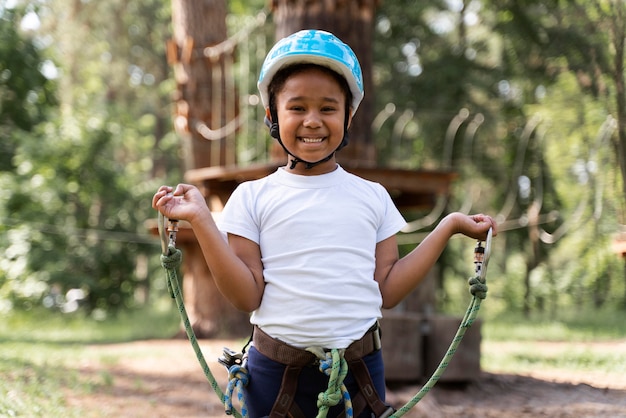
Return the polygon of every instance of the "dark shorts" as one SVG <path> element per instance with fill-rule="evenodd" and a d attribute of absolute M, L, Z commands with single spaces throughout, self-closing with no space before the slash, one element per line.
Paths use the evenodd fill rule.
<path fill-rule="evenodd" d="M 280 388 L 285 366 L 266 357 L 252 346 L 249 350 L 247 367 L 249 372 L 250 380 L 245 390 L 245 398 L 251 418 L 261 418 L 269 415 Z M 306 417 L 314 417 L 318 414 L 317 401 L 318 394 L 326 390 L 328 386 L 328 377 L 320 371 L 317 366 L 312 365 L 304 367 L 300 373 L 295 401 L 300 409 Z M 381 350 L 379 350 L 363 358 L 369 371 L 376 390 L 383 402 L 385 398 L 385 392 L 384 369 Z M 351 396 L 355 396 L 358 392 L 358 385 L 349 371 L 344 382 Z M 327 417 L 335 417 L 344 411 L 343 403 L 330 409 Z M 358 417 L 370 417 L 372 412 L 368 410 Z"/>

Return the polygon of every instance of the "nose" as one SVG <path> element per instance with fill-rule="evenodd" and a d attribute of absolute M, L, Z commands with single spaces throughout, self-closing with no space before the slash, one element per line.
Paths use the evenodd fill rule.
<path fill-rule="evenodd" d="M 321 123 L 321 118 L 318 111 L 308 111 L 304 119 L 303 124 L 305 127 L 312 128 L 316 128 L 321 126 L 322 122 Z"/>

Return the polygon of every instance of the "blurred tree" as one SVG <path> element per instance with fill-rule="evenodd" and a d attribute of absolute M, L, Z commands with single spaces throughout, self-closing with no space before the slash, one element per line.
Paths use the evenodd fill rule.
<path fill-rule="evenodd" d="M 626 303 L 626 282 L 607 250 L 607 241 L 624 214 L 624 179 L 616 168 L 623 159 L 623 133 L 613 134 L 607 116 L 613 114 L 615 126 L 623 127 L 623 4 L 615 0 L 538 1 L 397 0 L 381 2 L 376 21 L 373 64 L 374 130 L 379 162 L 399 166 L 429 168 L 452 167 L 462 175 L 447 210 L 470 206 L 473 211 L 499 211 L 514 229 L 500 236 L 492 267 L 520 280 L 507 280 L 498 291 L 510 308 L 538 309 L 547 299 L 554 308 L 590 301 L 597 306 L 613 306 L 620 288 Z M 0 8 L 0 185 L 11 193 L 0 195 L 0 246 L 6 255 L 0 262 L 0 296 L 33 304 L 48 292 L 63 294 L 77 285 L 86 291 L 90 308 L 116 309 L 133 304 L 133 289 L 147 287 L 146 260 L 155 260 L 156 245 L 145 234 L 143 221 L 155 216 L 147 202 L 158 184 L 180 181 L 180 144 L 171 127 L 171 96 L 176 82 L 164 57 L 171 21 L 170 0 L 113 0 L 105 2 L 54 0 L 44 2 L 16 2 L 23 8 Z M 445 275 L 466 275 L 466 265 L 454 243 L 444 257 Z M 255 14 L 267 1 L 228 1 L 231 12 Z M 533 229 L 522 223 L 536 212 L 538 197 L 543 199 L 539 218 L 550 222 Z M 59 106 L 50 110 L 57 84 Z M 596 148 L 603 129 L 611 134 Z M 163 277 L 154 262 L 155 277 Z M 541 117 L 531 131 L 534 115 Z"/>
<path fill-rule="evenodd" d="M 46 77 L 42 71 L 54 65 L 51 61 L 47 60 L 31 35 L 20 30 L 19 26 L 26 13 L 25 8 L 17 8 L 11 9 L 0 6 L 0 146 L 2 151 L 0 155 L 0 171 L 10 171 L 15 169 L 12 161 L 17 145 L 16 138 L 11 134 L 14 129 L 29 131 L 38 123 L 45 119 L 46 110 L 55 104 L 53 75 Z"/>
<path fill-rule="evenodd" d="M 509 220 L 503 227 L 513 228 L 497 240 L 509 254 L 524 254 L 525 289 L 519 296 L 526 311 L 530 311 L 536 298 L 533 292 L 541 292 L 531 279 L 534 269 L 543 269 L 556 242 L 544 237 L 552 231 L 574 230 L 569 217 L 576 210 L 577 200 L 571 198 L 571 164 L 565 171 L 552 169 L 565 149 L 584 154 L 609 113 L 618 114 L 619 107 L 608 103 L 618 90 L 621 62 L 618 30 L 624 25 L 618 9 L 623 3 L 612 1 L 577 2 L 505 1 L 428 1 L 418 3 L 396 0 L 382 3 L 377 24 L 374 75 L 378 115 L 374 125 L 380 160 L 403 166 L 429 168 L 453 167 L 461 175 L 455 195 L 448 204 L 448 211 L 474 202 L 472 210 L 498 211 L 500 221 Z M 558 111 L 536 119 L 534 115 L 546 106 L 551 86 L 562 81 L 558 76 L 564 73 L 575 74 L 581 88 L 559 107 L 561 113 L 586 99 L 605 105 L 596 119 L 597 106 L 586 106 L 574 114 L 583 115 L 566 126 L 560 124 Z M 457 276 L 458 255 L 446 251 L 443 263 Z M 471 190 L 477 185 L 492 192 L 472 201 Z M 607 88 L 606 77 L 617 75 L 614 89 Z M 561 150 L 548 160 L 547 154 L 555 151 L 547 145 L 560 144 Z M 562 263 L 549 270 L 558 275 L 563 268 Z M 568 184 L 567 192 L 560 188 L 561 182 Z M 589 269 L 586 273 L 595 278 L 596 272 Z M 606 237 L 610 230 L 598 232 Z M 551 133 L 556 139 L 543 138 Z M 557 209 L 562 217 L 554 217 Z M 506 272 L 505 262 L 499 265 Z M 532 224 L 549 222 L 537 227 Z"/>
<path fill-rule="evenodd" d="M 599 228 L 587 230 L 587 240 L 600 243 L 616 232 L 618 224 L 624 224 L 626 217 L 625 205 L 626 201 L 626 94 L 624 80 L 624 44 L 626 36 L 626 4 L 619 0 L 577 0 L 569 2 L 553 2 L 508 0 L 490 2 L 497 16 L 495 28 L 505 39 L 509 68 L 520 68 L 529 78 L 544 81 L 526 90 L 525 104 L 535 108 L 534 104 L 541 101 L 544 109 L 549 108 L 554 96 L 546 96 L 546 90 L 550 84 L 561 83 L 571 75 L 577 84 L 576 98 L 565 103 L 551 116 L 559 125 L 561 141 L 567 141 L 573 145 L 553 150 L 549 155 L 556 157 L 550 161 L 558 168 L 561 164 L 556 159 L 569 161 L 568 171 L 558 176 L 559 182 L 571 185 L 559 194 L 566 199 L 572 196 L 572 190 L 594 191 L 595 195 L 579 196 L 582 201 L 588 200 L 588 209 L 582 219 L 592 219 Z M 596 138 L 603 138 L 612 141 L 615 158 L 603 157 L 610 167 L 620 167 L 621 181 L 615 182 L 613 190 L 621 189 L 621 195 L 609 203 L 611 217 L 603 221 L 599 218 L 597 199 L 604 193 L 601 174 L 593 169 L 599 155 L 605 156 L 609 141 L 596 143 Z M 609 287 L 613 274 L 606 274 L 606 268 L 585 270 L 589 280 L 596 283 L 590 294 Z M 597 246 L 575 246 L 581 261 L 590 252 L 601 258 Z M 561 123 L 567 109 L 576 115 L 572 125 Z M 622 304 L 626 307 L 626 259 L 621 279 L 624 292 Z M 615 117 L 606 126 L 604 121 L 611 113 Z M 579 181 L 573 190 L 568 177 Z M 572 213 L 578 203 L 574 202 L 569 206 Z M 572 151 L 569 156 L 563 153 L 564 148 Z M 594 297 L 599 306 L 603 298 Z M 561 219 L 567 225 L 571 224 L 568 219 Z M 516 83 L 523 82 L 519 75 Z M 572 233 L 575 237 L 581 230 Z"/>
<path fill-rule="evenodd" d="M 155 243 L 145 235 L 144 221 L 153 215 L 148 203 L 157 183 L 154 176 L 179 176 L 176 140 L 169 133 L 169 96 L 171 83 L 164 52 L 169 11 L 167 2 L 156 0 L 93 2 L 75 2 L 56 0 L 40 4 L 34 12 L 42 25 L 33 35 L 39 44 L 48 45 L 47 53 L 56 58 L 60 87 L 58 112 L 51 115 L 49 122 L 40 123 L 32 133 L 18 133 L 11 180 L 14 192 L 0 203 L 10 228 L 5 239 L 5 251 L 9 256 L 2 267 L 2 274 L 10 285 L 1 291 L 19 303 L 22 297 L 39 302 L 53 294 L 53 306 L 69 309 L 63 294 L 76 287 L 85 295 L 83 302 L 89 310 L 114 311 L 134 305 L 136 288 L 148 288 L 150 276 L 144 267 L 147 254 L 154 255 Z"/>

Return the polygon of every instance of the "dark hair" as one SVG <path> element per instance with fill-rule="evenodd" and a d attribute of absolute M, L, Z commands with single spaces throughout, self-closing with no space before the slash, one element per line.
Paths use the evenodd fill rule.
<path fill-rule="evenodd" d="M 276 94 L 282 89 L 289 77 L 310 69 L 317 69 L 333 77 L 345 94 L 346 102 L 346 119 L 350 111 L 350 106 L 352 102 L 353 96 L 349 86 L 346 80 L 343 76 L 327 67 L 316 64 L 308 63 L 298 63 L 282 68 L 275 74 L 268 86 L 269 103 L 270 111 L 274 116 L 276 113 Z"/>

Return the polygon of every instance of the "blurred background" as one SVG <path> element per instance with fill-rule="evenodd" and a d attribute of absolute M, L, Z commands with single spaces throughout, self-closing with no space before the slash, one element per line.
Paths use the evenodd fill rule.
<path fill-rule="evenodd" d="M 366 102 L 351 138 L 353 142 L 338 158 L 358 170 L 389 170 L 401 179 L 444 179 L 444 184 L 431 187 L 420 204 L 407 204 L 402 211 L 410 224 L 398 237 L 402 253 L 409 252 L 448 212 L 487 213 L 496 217 L 500 229 L 489 266 L 489 295 L 482 308 L 484 339 L 504 340 L 517 328 L 521 339 L 622 340 L 626 332 L 626 94 L 625 71 L 626 4 L 618 0 L 535 1 L 531 0 L 400 0 L 344 2 L 129 0 L 0 0 L 0 283 L 1 343 L 72 341 L 79 343 L 170 337 L 180 332 L 179 321 L 166 287 L 150 198 L 160 185 L 191 181 L 203 186 L 212 209 L 217 213 L 235 182 L 259 175 L 280 162 L 267 131 L 255 85 L 259 67 L 269 47 L 293 25 L 320 25 L 353 40 L 366 74 Z M 453 238 L 433 273 L 430 311 L 461 316 L 468 299 L 466 279 L 472 274 L 473 241 Z M 219 309 L 206 308 L 205 292 L 215 294 L 206 273 L 188 265 L 183 272 L 195 331 L 203 337 L 230 336 L 229 329 L 247 318 L 215 301 Z M 398 202 L 413 192 L 412 186 L 395 183 L 389 189 Z M 600 367 L 625 367 L 626 354 L 622 352 Z"/>

